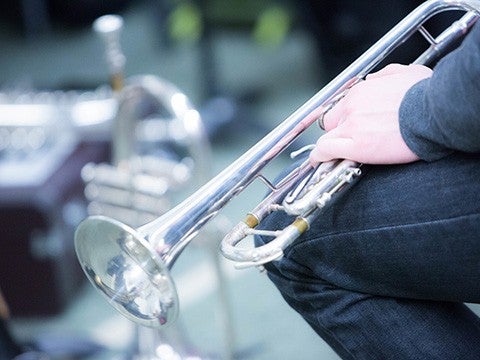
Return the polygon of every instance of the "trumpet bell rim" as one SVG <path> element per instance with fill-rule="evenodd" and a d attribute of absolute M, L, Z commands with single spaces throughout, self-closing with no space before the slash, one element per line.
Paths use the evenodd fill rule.
<path fill-rule="evenodd" d="M 137 323 L 148 327 L 157 328 L 164 327 L 175 321 L 178 315 L 178 297 L 176 289 L 168 268 L 144 237 L 137 231 L 114 219 L 103 216 L 92 216 L 85 219 L 78 227 L 75 233 L 75 248 L 80 264 L 88 279 L 104 296 L 116 310 L 129 319 Z"/>

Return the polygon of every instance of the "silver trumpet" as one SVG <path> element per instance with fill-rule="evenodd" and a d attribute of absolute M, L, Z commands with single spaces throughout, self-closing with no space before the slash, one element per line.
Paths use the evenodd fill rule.
<path fill-rule="evenodd" d="M 455 39 L 461 39 L 476 20 L 480 12 L 480 0 L 431 0 L 422 4 L 404 19 L 354 62 L 308 101 L 226 169 L 177 206 L 162 216 L 136 229 L 115 220 L 100 216 L 89 217 L 80 224 L 76 232 L 75 241 L 76 250 L 82 267 L 91 281 L 109 300 L 115 308 L 129 318 L 147 326 L 156 327 L 167 325 L 176 318 L 178 311 L 178 300 L 175 286 L 170 275 L 170 270 L 178 256 L 206 223 L 217 215 L 224 206 L 257 178 L 262 178 L 261 171 L 324 113 L 352 83 L 365 77 L 376 65 L 414 33 L 418 31 L 424 35 L 431 47 L 420 58 L 422 62 L 444 52 Z M 252 250 L 239 250 L 235 246 L 241 236 L 229 234 L 221 246 L 222 254 L 236 262 L 257 265 L 280 257 L 284 248 L 299 236 L 319 214 L 321 208 L 330 202 L 331 195 L 343 190 L 350 181 L 359 175 L 358 164 L 347 160 L 341 160 L 330 163 L 326 163 L 313 170 L 306 162 L 291 173 L 274 188 L 270 197 L 273 202 L 261 204 L 259 213 L 267 213 L 286 206 L 275 203 L 286 194 L 293 209 L 297 208 L 295 196 L 301 201 L 313 190 L 312 201 L 307 201 L 305 209 L 300 209 L 296 222 L 275 234 L 276 239 L 263 247 Z M 466 12 L 462 19 L 456 22 L 435 39 L 422 26 L 428 19 L 439 13 L 448 10 L 461 10 Z M 240 230 L 236 228 L 233 233 L 248 234 L 263 217 L 252 212 Z"/>

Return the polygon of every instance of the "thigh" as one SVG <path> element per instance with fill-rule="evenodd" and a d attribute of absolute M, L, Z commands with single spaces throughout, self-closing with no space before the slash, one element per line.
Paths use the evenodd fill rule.
<path fill-rule="evenodd" d="M 268 275 L 281 291 L 283 296 L 292 308 L 299 312 L 312 327 L 336 352 L 342 359 L 369 360 L 398 359 L 439 360 L 450 359 L 475 360 L 480 352 L 480 320 L 466 306 L 460 303 L 395 298 L 372 295 L 351 291 L 336 287 L 322 280 L 307 278 L 297 273 L 298 267 L 292 262 L 280 269 L 270 263 Z M 284 275 L 289 265 L 287 277 Z"/>
<path fill-rule="evenodd" d="M 419 162 L 398 166 L 369 166 L 362 178 L 324 211 L 307 232 L 285 251 L 286 257 L 275 265 L 281 268 L 283 262 L 292 261 L 301 266 L 306 276 L 323 280 L 343 289 L 382 296 L 449 301 L 480 302 L 480 248 L 479 244 L 480 228 L 480 162 L 477 155 L 456 154 L 432 163 Z M 280 213 L 275 213 L 266 220 L 262 227 L 271 228 L 281 227 L 290 222 L 290 218 Z M 256 241 L 269 241 L 264 238 Z"/>

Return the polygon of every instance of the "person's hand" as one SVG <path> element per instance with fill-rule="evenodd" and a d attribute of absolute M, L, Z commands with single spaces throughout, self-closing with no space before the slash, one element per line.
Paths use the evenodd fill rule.
<path fill-rule="evenodd" d="M 334 159 L 347 159 L 370 164 L 393 164 L 413 162 L 420 159 L 408 147 L 402 138 L 399 127 L 399 109 L 402 99 L 409 88 L 421 80 L 431 76 L 432 70 L 424 66 L 391 64 L 379 71 L 368 75 L 365 80 L 353 86 L 341 100 L 324 115 L 323 124 L 327 132 L 318 139 L 315 147 L 310 154 L 310 163 L 313 165 Z"/>

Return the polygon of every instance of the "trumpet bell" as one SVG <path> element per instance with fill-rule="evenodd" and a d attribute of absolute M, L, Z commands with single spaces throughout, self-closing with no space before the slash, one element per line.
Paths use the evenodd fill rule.
<path fill-rule="evenodd" d="M 75 239 L 75 248 L 82 268 L 90 281 L 120 313 L 135 322 L 145 326 L 157 328 L 167 325 L 177 318 L 178 312 L 178 298 L 176 289 L 167 267 L 152 247 L 139 232 L 120 222 L 104 216 L 91 216 L 82 222 L 76 230 Z"/>

